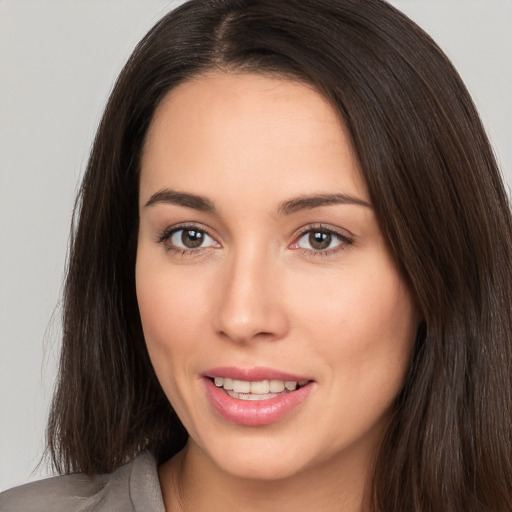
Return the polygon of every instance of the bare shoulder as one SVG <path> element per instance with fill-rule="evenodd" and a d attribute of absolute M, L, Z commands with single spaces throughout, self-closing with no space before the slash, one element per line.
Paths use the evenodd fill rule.
<path fill-rule="evenodd" d="M 84 474 L 71 474 L 46 479 L 16 487 L 0 494 L 0 511 L 5 512 L 121 512 L 141 512 L 145 510 L 153 510 L 157 512 L 165 512 L 159 484 L 155 459 L 146 452 L 137 457 L 131 462 L 120 467 L 114 473 L 90 477 Z"/>

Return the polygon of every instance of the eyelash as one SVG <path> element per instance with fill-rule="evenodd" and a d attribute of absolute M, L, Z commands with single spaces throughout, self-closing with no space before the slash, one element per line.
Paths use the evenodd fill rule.
<path fill-rule="evenodd" d="M 290 245 L 295 246 L 293 250 L 301 250 L 305 255 L 316 257 L 323 257 L 333 255 L 339 252 L 348 249 L 346 248 L 354 243 L 354 239 L 330 227 L 320 224 L 316 225 L 305 226 L 296 236 L 294 242 Z M 320 233 L 332 236 L 339 240 L 339 244 L 332 248 L 328 248 L 324 250 L 306 249 L 298 246 L 299 241 L 306 235 L 312 233 Z"/>
<path fill-rule="evenodd" d="M 294 250 L 301 250 L 306 256 L 327 256 L 332 255 L 344 250 L 354 242 L 353 238 L 349 237 L 330 227 L 320 224 L 314 225 L 306 226 L 295 235 L 294 240 L 290 247 Z M 157 242 L 163 244 L 166 250 L 174 253 L 181 257 L 192 256 L 199 256 L 205 250 L 212 246 L 192 248 L 182 248 L 170 243 L 166 243 L 171 239 L 173 235 L 181 231 L 194 231 L 199 232 L 207 236 L 216 242 L 215 239 L 205 227 L 194 224 L 183 224 L 167 228 L 157 237 Z M 299 241 L 306 235 L 311 233 L 320 233 L 332 236 L 339 240 L 339 244 L 332 248 L 328 248 L 324 250 L 307 249 L 298 246 Z"/>
<path fill-rule="evenodd" d="M 166 250 L 172 252 L 181 257 L 192 256 L 199 256 L 207 247 L 199 247 L 192 249 L 182 248 L 170 243 L 165 243 L 171 240 L 173 235 L 181 231 L 194 231 L 199 232 L 215 240 L 215 239 L 205 227 L 194 224 L 184 224 L 180 225 L 176 225 L 165 229 L 158 237 L 157 242 L 163 244 Z"/>

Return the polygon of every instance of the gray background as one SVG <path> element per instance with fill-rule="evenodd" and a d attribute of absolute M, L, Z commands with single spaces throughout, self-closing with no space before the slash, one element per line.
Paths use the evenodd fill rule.
<path fill-rule="evenodd" d="M 0 0 L 0 490 L 50 474 L 45 464 L 35 470 L 44 446 L 44 425 L 55 379 L 60 337 L 60 294 L 73 201 L 101 112 L 116 76 L 136 43 L 153 23 L 179 1 L 149 0 Z M 428 31 L 452 59 L 472 93 L 488 131 L 508 182 L 512 184 L 512 60 L 512 0 L 394 0 L 395 4 Z"/>

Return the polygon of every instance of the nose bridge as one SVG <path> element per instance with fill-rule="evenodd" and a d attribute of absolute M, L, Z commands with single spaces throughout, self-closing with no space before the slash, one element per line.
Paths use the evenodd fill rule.
<path fill-rule="evenodd" d="M 284 336 L 287 328 L 287 320 L 284 305 L 284 298 L 280 289 L 279 270 L 276 257 L 254 243 L 240 248 L 232 250 L 226 261 L 226 271 L 223 275 L 224 282 L 220 286 L 219 300 L 216 317 L 216 330 L 231 339 L 238 342 L 248 342 L 256 337 L 268 339 L 278 339 Z"/>

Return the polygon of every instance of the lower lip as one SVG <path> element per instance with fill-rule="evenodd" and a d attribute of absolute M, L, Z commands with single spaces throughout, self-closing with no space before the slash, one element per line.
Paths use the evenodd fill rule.
<path fill-rule="evenodd" d="M 256 426 L 267 425 L 279 421 L 289 414 L 305 400 L 314 387 L 311 382 L 295 391 L 283 394 L 276 397 L 265 400 L 252 401 L 234 398 L 228 395 L 223 389 L 218 387 L 209 379 L 205 378 L 206 391 L 213 406 L 220 415 L 225 419 L 236 424 L 250 426 Z"/>

